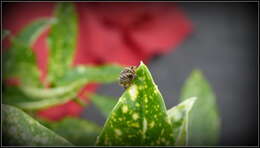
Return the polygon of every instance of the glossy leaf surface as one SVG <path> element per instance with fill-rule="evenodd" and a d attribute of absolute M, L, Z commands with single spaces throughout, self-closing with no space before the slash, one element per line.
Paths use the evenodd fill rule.
<path fill-rule="evenodd" d="M 172 126 L 170 119 L 168 117 L 165 105 L 162 97 L 156 85 L 153 80 L 151 75 L 147 67 L 142 63 L 141 63 L 136 72 L 137 76 L 133 81 L 131 86 L 125 90 L 125 91 L 122 95 L 110 114 L 97 140 L 97 145 L 114 145 L 119 145 L 123 146 L 134 145 L 152 146 L 161 145 L 173 145 L 175 141 L 173 137 Z"/>

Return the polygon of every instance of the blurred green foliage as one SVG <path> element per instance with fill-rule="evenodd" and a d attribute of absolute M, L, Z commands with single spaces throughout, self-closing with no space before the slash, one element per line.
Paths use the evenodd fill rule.
<path fill-rule="evenodd" d="M 67 117 L 58 122 L 52 122 L 41 120 L 40 121 L 43 125 L 52 130 L 56 133 L 67 139 L 72 143 L 77 146 L 92 146 L 95 144 L 96 138 L 98 135 L 101 129 L 102 128 L 97 125 L 89 121 L 77 118 Z"/>
<path fill-rule="evenodd" d="M 19 109 L 8 105 L 2 105 L 2 111 L 3 118 L 2 116 L 3 132 L 3 145 L 16 146 L 72 146 L 72 144 L 62 137 L 54 133 L 54 132 L 43 126 L 37 121 Z"/>
<path fill-rule="evenodd" d="M 48 68 L 48 74 L 47 79 L 54 87 L 55 85 L 57 80 L 62 76 L 70 69 L 74 55 L 76 46 L 77 32 L 77 19 L 76 12 L 74 7 L 75 6 L 70 3 L 61 3 L 56 6 L 55 10 L 54 15 L 57 19 L 56 23 L 52 25 L 48 38 L 49 51 Z"/>
<path fill-rule="evenodd" d="M 188 145 L 192 146 L 212 146 L 217 145 L 219 141 L 220 121 L 219 113 L 216 101 L 216 98 L 214 93 L 208 82 L 200 70 L 194 70 L 186 81 L 183 87 L 181 94 L 180 101 L 184 101 L 185 99 L 190 97 L 195 96 L 198 98 L 194 105 L 194 106 L 191 111 L 189 118 L 189 135 L 190 133 Z"/>
<path fill-rule="evenodd" d="M 106 119 L 110 113 L 115 105 L 116 105 L 117 101 L 117 100 L 111 97 L 104 96 L 91 93 L 90 95 L 89 93 L 89 96 L 92 102 L 100 111 L 102 115 L 103 115 Z"/>

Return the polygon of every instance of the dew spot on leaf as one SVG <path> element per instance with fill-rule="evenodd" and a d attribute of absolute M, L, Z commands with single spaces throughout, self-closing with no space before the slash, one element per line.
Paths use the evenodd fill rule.
<path fill-rule="evenodd" d="M 140 127 L 139 123 L 135 122 L 130 125 L 133 127 L 139 128 Z"/>
<path fill-rule="evenodd" d="M 121 136 L 122 134 L 121 130 L 117 129 L 115 129 L 115 132 L 117 136 Z"/>
<path fill-rule="evenodd" d="M 137 86 L 136 85 L 132 85 L 130 88 L 129 93 L 131 97 L 132 100 L 135 101 L 137 97 L 138 93 Z"/>
<path fill-rule="evenodd" d="M 149 128 L 153 128 L 155 123 L 153 120 L 149 125 L 151 127 Z"/>
<path fill-rule="evenodd" d="M 138 113 L 134 113 L 132 116 L 133 119 L 136 120 L 140 117 L 139 116 Z"/>
<path fill-rule="evenodd" d="M 125 113 L 129 112 L 128 111 L 128 108 L 125 104 L 122 108 L 122 112 Z"/>

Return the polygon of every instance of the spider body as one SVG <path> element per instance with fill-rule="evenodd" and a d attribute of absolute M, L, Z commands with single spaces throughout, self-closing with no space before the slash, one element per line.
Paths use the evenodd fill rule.
<path fill-rule="evenodd" d="M 125 89 L 128 88 L 131 84 L 133 79 L 135 79 L 136 75 L 136 68 L 138 67 L 134 66 L 129 66 L 131 67 L 126 67 L 120 74 L 119 82 L 121 86 L 125 88 Z"/>

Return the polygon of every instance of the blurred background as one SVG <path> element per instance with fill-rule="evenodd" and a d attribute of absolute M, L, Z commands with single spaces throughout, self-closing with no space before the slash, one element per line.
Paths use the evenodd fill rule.
<path fill-rule="evenodd" d="M 78 44 L 74 65 L 90 63 L 99 64 L 110 62 L 115 62 L 127 65 L 137 65 L 143 59 L 148 66 L 165 100 L 167 109 L 178 104 L 181 89 L 186 79 L 194 68 L 198 68 L 202 71 L 214 90 L 217 99 L 221 120 L 221 134 L 220 145 L 258 145 L 258 88 L 257 82 L 258 70 L 257 64 L 258 56 L 258 3 L 234 2 L 213 3 L 195 2 L 186 2 L 184 3 L 153 3 L 152 6 L 162 5 L 163 7 L 150 10 L 146 13 L 143 9 L 149 3 L 141 3 L 137 9 L 129 10 L 125 13 L 117 13 L 121 11 L 125 12 L 124 7 L 111 11 L 114 7 L 115 3 L 100 3 L 96 5 L 89 5 L 85 3 L 76 3 L 77 9 L 80 18 Z M 26 24 L 36 18 L 44 16 L 51 16 L 54 3 L 4 3 L 3 8 L 3 28 L 11 30 L 15 34 Z M 100 125 L 104 125 L 105 119 L 96 107 L 91 103 L 85 108 L 78 109 L 77 105 L 70 102 L 69 103 L 45 110 L 38 114 L 55 120 L 65 116 L 78 116 L 91 120 Z M 45 32 L 33 48 L 38 56 L 38 65 L 42 72 L 43 80 L 46 73 L 46 60 L 47 54 L 46 44 L 42 40 L 46 38 L 47 32 Z M 98 93 L 119 98 L 124 89 L 115 83 L 98 86 L 92 85 L 90 89 Z M 105 28 L 100 26 L 99 17 L 105 18 L 102 23 L 105 24 Z M 109 48 L 115 49 L 112 57 Z M 141 19 L 136 21 L 135 19 L 140 17 L 138 13 L 142 14 Z M 166 6 L 168 11 L 164 12 Z M 156 21 L 151 23 L 151 19 Z M 112 12 L 107 14 L 103 12 Z M 122 42 L 122 39 L 127 41 Z"/>
<path fill-rule="evenodd" d="M 180 7 L 184 10 L 191 21 L 194 29 L 191 35 L 180 45 L 172 52 L 166 55 L 155 57 L 148 65 L 156 83 L 164 97 L 167 108 L 177 105 L 180 94 L 181 88 L 186 79 L 194 68 L 200 68 L 212 86 L 217 98 L 222 123 L 221 130 L 221 136 L 220 145 L 257 145 L 258 125 L 258 87 L 257 83 L 258 69 L 257 65 L 258 55 L 258 31 L 257 26 L 258 22 L 257 13 L 257 3 L 226 3 L 178 3 Z M 81 116 L 95 121 L 101 125 L 106 121 L 93 105 L 90 105 Z M 103 85 L 96 91 L 102 94 L 106 94 L 119 98 L 123 90 L 116 84 L 110 85 Z"/>

